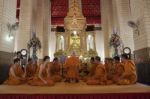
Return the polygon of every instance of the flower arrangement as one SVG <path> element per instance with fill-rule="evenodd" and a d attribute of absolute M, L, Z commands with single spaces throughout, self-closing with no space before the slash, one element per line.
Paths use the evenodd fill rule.
<path fill-rule="evenodd" d="M 117 47 L 121 45 L 120 38 L 121 37 L 117 34 L 115 33 L 111 35 L 110 42 L 110 46 L 113 47 Z"/>
<path fill-rule="evenodd" d="M 27 45 L 29 51 L 31 47 L 33 51 L 32 53 L 32 56 L 33 60 L 37 60 L 38 59 L 36 55 L 37 50 L 41 49 L 41 43 L 38 37 L 36 37 L 36 33 L 33 33 L 33 35 L 31 39 L 30 40 Z"/>
<path fill-rule="evenodd" d="M 116 33 L 114 32 L 111 36 L 109 44 L 111 48 L 112 47 L 113 47 L 115 51 L 114 56 L 118 56 L 119 55 L 118 51 L 118 47 L 122 46 L 121 45 L 121 41 L 120 36 Z"/>

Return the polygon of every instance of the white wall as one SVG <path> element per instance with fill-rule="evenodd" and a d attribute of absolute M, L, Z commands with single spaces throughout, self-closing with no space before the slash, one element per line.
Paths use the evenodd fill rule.
<path fill-rule="evenodd" d="M 134 51 L 134 45 L 133 32 L 132 28 L 128 26 L 128 21 L 131 20 L 131 13 L 130 9 L 131 11 L 130 7 L 130 3 L 129 0 L 116 0 L 117 11 L 118 13 L 118 19 L 119 25 L 120 29 L 119 27 L 120 32 L 120 36 L 124 44 L 124 47 L 130 47 L 132 52 Z"/>
<path fill-rule="evenodd" d="M 100 56 L 103 61 L 105 57 L 104 54 L 104 40 L 102 31 L 95 31 L 96 33 L 96 39 L 95 44 L 96 42 L 96 48 L 98 55 L 99 56 Z"/>
<path fill-rule="evenodd" d="M 56 37 L 55 32 L 51 32 L 49 36 L 49 55 L 51 60 L 53 60 L 55 51 L 56 49 Z"/>
<path fill-rule="evenodd" d="M 134 35 L 135 46 L 135 50 L 144 49 L 142 48 L 150 47 L 150 0 L 131 0 L 131 10 L 132 20 L 136 22 L 139 21 L 139 30 L 140 34 L 139 35 L 135 34 Z"/>
<path fill-rule="evenodd" d="M 0 44 L 1 48 L 0 46 L 0 51 L 11 52 L 15 51 L 14 50 L 14 40 L 10 40 L 9 36 L 9 32 L 7 26 L 8 23 L 13 24 L 16 22 L 16 0 L 0 0 Z M 14 34 L 15 34 L 15 31 L 11 32 Z"/>

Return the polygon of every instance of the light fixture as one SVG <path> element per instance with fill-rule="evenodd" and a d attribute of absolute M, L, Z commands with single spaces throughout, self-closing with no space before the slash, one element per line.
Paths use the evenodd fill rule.
<path fill-rule="evenodd" d="M 14 36 L 12 32 L 17 30 L 18 28 L 19 23 L 17 22 L 13 24 L 7 23 L 7 27 L 9 32 L 8 38 L 9 40 L 13 40 L 14 38 Z"/>
<path fill-rule="evenodd" d="M 9 36 L 8 36 L 11 41 L 12 39 L 13 41 L 14 37 L 13 35 L 9 33 Z"/>
<path fill-rule="evenodd" d="M 73 34 L 76 35 L 77 35 L 77 31 L 73 31 Z"/>
<path fill-rule="evenodd" d="M 88 58 L 84 58 L 84 61 L 88 60 L 86 59 Z"/>
<path fill-rule="evenodd" d="M 82 59 L 83 57 L 81 54 L 79 58 Z"/>
<path fill-rule="evenodd" d="M 92 36 L 90 34 L 89 36 L 88 34 L 88 38 L 90 41 Z"/>

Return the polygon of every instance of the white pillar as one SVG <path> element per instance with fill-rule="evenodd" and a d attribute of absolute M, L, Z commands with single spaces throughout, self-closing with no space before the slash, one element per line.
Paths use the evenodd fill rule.
<path fill-rule="evenodd" d="M 50 17 L 49 12 L 50 14 L 50 0 L 34 0 L 34 5 L 33 12 L 34 14 L 32 18 L 33 24 L 32 23 L 33 32 L 36 32 L 38 38 L 40 39 L 42 47 L 38 52 L 38 58 L 41 59 L 45 56 L 49 55 L 49 51 L 47 50 L 49 50 L 48 45 L 49 47 L 49 39 L 48 41 L 49 35 L 49 31 Z"/>
<path fill-rule="evenodd" d="M 51 61 L 54 57 L 54 55 L 56 47 L 56 37 L 55 32 L 52 32 L 51 30 L 52 26 L 51 21 L 51 0 L 50 2 L 50 11 L 49 16 L 50 14 L 50 19 L 49 24 L 50 22 L 49 26 L 50 30 L 49 28 L 49 54 Z M 70 1 L 71 0 L 69 0 L 69 1 Z"/>
<path fill-rule="evenodd" d="M 17 40 L 18 44 L 16 45 L 18 45 L 17 49 L 18 51 L 22 49 L 27 49 L 27 44 L 30 39 L 31 35 L 31 31 L 32 17 L 32 0 L 21 0 L 21 5 L 20 16 L 19 29 L 18 38 L 18 42 Z"/>
<path fill-rule="evenodd" d="M 113 18 L 112 14 L 113 16 L 112 9 L 112 1 L 110 0 L 101 0 L 101 18 L 102 32 L 104 40 L 104 52 L 105 50 L 104 55 L 106 57 L 110 57 L 111 56 L 110 53 L 109 40 L 111 32 L 112 34 L 113 26 Z"/>

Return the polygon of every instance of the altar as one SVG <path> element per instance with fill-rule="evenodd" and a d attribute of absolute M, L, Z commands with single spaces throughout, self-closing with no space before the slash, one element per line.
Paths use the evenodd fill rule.
<path fill-rule="evenodd" d="M 93 31 L 86 31 L 87 26 L 86 19 L 83 15 L 83 14 L 79 6 L 79 2 L 76 0 L 72 0 L 71 3 L 71 7 L 70 5 L 69 11 L 64 19 L 64 27 L 65 31 L 63 32 L 56 32 L 56 50 L 54 56 L 56 56 L 58 57 L 62 55 L 63 54 L 67 56 L 70 56 L 74 51 L 75 53 L 75 54 L 81 58 L 87 59 L 87 58 L 96 56 L 97 54 L 95 42 L 95 32 Z"/>

